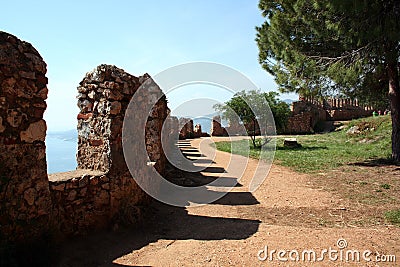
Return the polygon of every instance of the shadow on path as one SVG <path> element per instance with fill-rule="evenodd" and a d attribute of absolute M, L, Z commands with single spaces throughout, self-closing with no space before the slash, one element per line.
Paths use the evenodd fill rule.
<path fill-rule="evenodd" d="M 142 228 L 134 229 L 122 229 L 112 232 L 102 232 L 83 237 L 78 237 L 70 240 L 57 247 L 58 261 L 55 266 L 124 266 L 112 263 L 114 260 L 159 240 L 187 240 L 191 239 L 200 240 L 240 240 L 248 238 L 258 231 L 261 221 L 250 219 L 215 217 L 192 215 L 184 208 L 167 205 L 154 200 L 150 206 L 145 208 L 146 213 Z M 204 170 L 212 176 L 205 176 L 200 173 L 190 173 L 177 170 L 169 164 L 167 179 L 174 183 L 184 186 L 197 186 L 206 184 L 216 180 L 220 174 L 225 172 L 224 168 L 212 166 Z M 259 203 L 255 197 L 249 192 L 232 192 L 211 204 L 222 205 L 254 205 Z M 188 147 L 187 142 L 180 142 L 179 147 Z M 223 186 L 226 182 L 218 180 L 219 184 Z M 236 178 L 223 178 L 236 181 Z M 191 152 L 196 154 L 197 150 Z"/>

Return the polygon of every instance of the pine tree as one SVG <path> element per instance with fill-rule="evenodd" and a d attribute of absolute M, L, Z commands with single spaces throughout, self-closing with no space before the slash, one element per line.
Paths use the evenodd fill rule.
<path fill-rule="evenodd" d="M 331 0 L 260 0 L 259 7 L 266 19 L 262 26 L 257 28 L 258 33 L 256 38 L 259 48 L 259 60 L 265 70 L 274 75 L 281 91 L 288 92 L 308 93 L 316 95 L 332 94 L 361 95 L 368 99 L 376 96 L 382 91 L 380 85 L 385 81 L 391 108 L 392 124 L 392 156 L 395 161 L 400 162 L 400 96 L 399 73 L 400 38 L 400 0 L 353 0 L 349 1 Z"/>

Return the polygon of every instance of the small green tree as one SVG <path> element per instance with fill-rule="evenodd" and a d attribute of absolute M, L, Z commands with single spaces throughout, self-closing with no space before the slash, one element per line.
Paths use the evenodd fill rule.
<path fill-rule="evenodd" d="M 228 120 L 231 124 L 239 119 L 244 125 L 251 125 L 252 129 L 246 129 L 251 139 L 254 147 L 261 147 L 256 141 L 258 121 L 264 121 L 268 123 L 275 123 L 268 120 L 268 105 L 275 121 L 276 128 L 280 131 L 284 128 L 290 115 L 290 110 L 288 105 L 284 102 L 277 99 L 279 94 L 275 92 L 264 93 L 259 90 L 244 91 L 244 90 L 237 93 L 228 101 L 223 104 L 214 105 L 215 109 L 221 112 L 224 119 Z M 262 128 L 260 132 L 264 132 Z"/>

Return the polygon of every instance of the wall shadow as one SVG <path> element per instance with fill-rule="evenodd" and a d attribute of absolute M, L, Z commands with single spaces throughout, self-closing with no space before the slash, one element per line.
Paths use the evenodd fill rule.
<path fill-rule="evenodd" d="M 249 219 L 214 217 L 203 216 L 188 214 L 188 209 L 172 206 L 153 200 L 151 205 L 145 208 L 146 213 L 143 226 L 139 229 L 131 229 L 127 228 L 112 232 L 105 232 L 93 234 L 86 237 L 71 239 L 57 247 L 55 252 L 59 255 L 56 266 L 123 266 L 112 262 L 116 259 L 157 241 L 162 240 L 242 240 L 248 238 L 258 231 L 261 221 Z M 214 182 L 216 186 L 224 187 L 237 182 L 237 186 L 241 186 L 234 177 L 217 177 L 222 173 L 227 172 L 221 167 L 209 167 L 205 169 L 212 176 L 206 176 L 199 172 L 195 173 L 187 172 L 177 169 L 168 163 L 168 174 L 166 178 L 173 183 L 183 186 L 198 186 Z M 215 201 L 210 205 L 255 205 L 260 203 L 250 192 L 230 192 L 223 197 Z M 213 190 L 205 189 L 208 194 L 214 194 Z"/>
<path fill-rule="evenodd" d="M 189 215 L 186 209 L 174 207 L 154 201 L 150 207 L 145 219 L 144 227 L 140 229 L 123 229 L 113 232 L 104 232 L 95 234 L 82 238 L 77 238 L 71 239 L 56 248 L 53 252 L 60 256 L 53 266 L 124 266 L 122 265 L 113 264 L 114 260 L 159 240 L 187 240 L 191 239 L 200 240 L 241 240 L 249 237 L 258 231 L 260 220 L 238 219 Z"/>

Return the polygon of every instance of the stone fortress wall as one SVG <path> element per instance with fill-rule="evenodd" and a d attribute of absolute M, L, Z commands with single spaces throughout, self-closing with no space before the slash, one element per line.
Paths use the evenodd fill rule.
<path fill-rule="evenodd" d="M 288 121 L 286 129 L 286 133 L 295 134 L 300 134 L 313 133 L 315 127 L 318 122 L 335 121 L 342 121 L 355 119 L 364 117 L 371 116 L 373 111 L 372 107 L 360 105 L 357 99 L 354 100 L 345 98 L 329 98 L 322 100 L 318 100 L 311 97 L 306 97 L 300 96 L 299 101 L 293 102 L 291 106 L 292 114 Z"/>
<path fill-rule="evenodd" d="M 48 175 L 45 149 L 46 123 L 43 119 L 43 114 L 46 108 L 47 88 L 46 65 L 39 53 L 29 44 L 8 33 L 0 32 L 0 224 L 0 239 L 4 241 L 21 242 L 39 239 L 48 234 L 59 236 L 79 234 L 109 227 L 116 227 L 121 223 L 136 224 L 141 221 L 143 208 L 151 198 L 141 190 L 132 177 L 125 162 L 122 146 L 122 131 L 125 112 L 132 97 L 141 85 L 153 82 L 148 74 L 136 78 L 113 65 L 101 65 L 84 77 L 78 88 L 78 105 L 80 109 L 78 116 L 78 169 L 73 171 Z M 165 97 L 159 99 L 148 115 L 138 111 L 130 111 L 135 118 L 148 120 L 145 126 L 145 143 L 149 162 L 138 162 L 134 174 L 142 179 L 149 177 L 149 170 L 153 165 L 161 175 L 165 168 L 166 160 L 161 144 L 161 129 L 169 112 Z M 158 86 L 151 86 L 138 99 L 139 107 L 163 93 Z M 133 150 L 141 143 L 133 141 Z"/>
<path fill-rule="evenodd" d="M 49 221 L 52 211 L 49 184 L 47 174 L 46 152 L 45 148 L 46 123 L 43 119 L 43 114 L 46 108 L 47 88 L 46 65 L 41 56 L 32 45 L 4 32 L 0 32 L 0 83 L 1 87 L 0 94 L 0 241 L 8 237 L 19 240 L 29 237 L 35 238 L 41 234 L 42 230 L 48 228 Z"/>
<path fill-rule="evenodd" d="M 372 107 L 360 105 L 358 101 L 349 99 L 339 98 L 329 98 L 322 101 L 307 97 L 300 96 L 300 100 L 292 103 L 291 108 L 292 113 L 288 120 L 284 133 L 287 134 L 301 134 L 314 133 L 315 126 L 320 122 L 333 121 L 342 121 L 355 119 L 364 117 L 371 116 L 373 111 Z M 221 126 L 221 117 L 218 115 L 212 118 L 211 136 L 227 136 L 228 134 L 241 135 L 247 135 L 237 123 L 235 123 L 226 127 Z M 251 133 L 254 129 L 252 124 L 245 124 L 244 127 L 248 133 Z M 258 125 L 256 125 L 256 135 L 260 135 L 260 131 Z"/>

